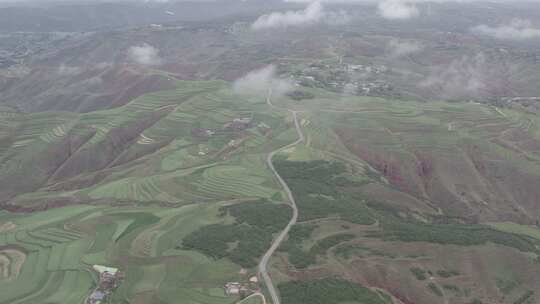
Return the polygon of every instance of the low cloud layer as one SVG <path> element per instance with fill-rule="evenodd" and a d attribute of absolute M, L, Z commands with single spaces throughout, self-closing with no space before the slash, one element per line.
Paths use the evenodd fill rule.
<path fill-rule="evenodd" d="M 159 50 L 156 48 L 146 43 L 142 44 L 144 45 L 130 47 L 128 51 L 128 56 L 132 61 L 142 65 L 149 66 L 159 65 L 162 61 L 159 55 Z"/>
<path fill-rule="evenodd" d="M 398 58 L 414 54 L 422 50 L 423 46 L 419 43 L 412 41 L 407 41 L 396 39 L 394 39 L 389 42 L 387 47 L 389 52 L 390 56 L 394 58 Z"/>
<path fill-rule="evenodd" d="M 321 3 L 344 3 L 351 4 L 358 3 L 362 4 L 369 3 L 376 3 L 379 15 L 387 19 L 410 19 L 418 16 L 420 12 L 414 3 L 423 1 L 421 0 L 359 0 L 284 0 L 284 2 L 309 3 L 308 7 L 303 11 L 291 11 L 283 13 L 274 13 L 262 16 L 252 25 L 254 29 L 278 27 L 287 27 L 293 25 L 297 25 L 320 22 L 333 14 L 324 12 L 324 8 Z"/>
<path fill-rule="evenodd" d="M 282 0 L 285 2 L 308 3 L 314 3 L 314 1 L 320 3 L 332 3 L 337 4 L 341 3 L 352 4 L 372 4 L 377 5 L 378 13 L 381 17 L 391 20 L 405 20 L 414 18 L 420 16 L 421 12 L 415 4 L 432 2 L 439 3 L 461 3 L 484 2 L 486 0 Z M 530 2 L 540 2 L 540 0 L 493 0 L 490 2 L 501 3 L 514 3 L 519 2 L 523 3 Z M 522 35 L 526 36 L 531 35 L 537 35 L 529 33 L 532 31 L 525 31 Z M 487 27 L 489 33 L 491 32 L 489 27 Z M 500 29 L 504 31 L 506 29 Z"/>
<path fill-rule="evenodd" d="M 321 21 L 324 16 L 323 5 L 318 1 L 311 3 L 303 10 L 298 11 L 276 12 L 260 16 L 252 25 L 252 29 L 256 30 L 274 28 L 286 28 L 292 26 L 297 26 L 316 23 Z"/>
<path fill-rule="evenodd" d="M 378 6 L 378 11 L 381 16 L 386 19 L 390 19 L 394 20 L 398 19 L 410 19 L 418 16 L 420 13 L 417 7 L 412 3 L 407 1 L 399 0 L 387 0 L 379 3 Z"/>
<path fill-rule="evenodd" d="M 508 24 L 495 27 L 491 27 L 486 25 L 480 25 L 473 28 L 472 31 L 476 33 L 485 35 L 490 36 L 497 39 L 506 40 L 523 40 L 536 38 L 540 38 L 540 28 L 534 28 L 529 20 L 515 19 Z"/>
<path fill-rule="evenodd" d="M 74 66 L 69 66 L 65 64 L 62 64 L 58 67 L 57 72 L 58 74 L 62 76 L 70 76 L 78 74 L 81 72 L 82 72 L 82 68 Z"/>
<path fill-rule="evenodd" d="M 260 94 L 266 95 L 270 89 L 274 95 L 282 95 L 291 90 L 293 86 L 289 81 L 278 78 L 275 66 L 270 65 L 261 69 L 253 71 L 241 78 L 235 81 L 233 85 L 233 89 L 236 93 L 241 94 L 253 95 Z"/>
<path fill-rule="evenodd" d="M 445 99 L 454 99 L 471 98 L 481 96 L 485 94 L 488 86 L 490 72 L 484 55 L 480 53 L 473 57 L 467 56 L 461 58 L 453 61 L 450 64 L 434 68 L 426 79 L 420 83 L 420 87 L 425 89 L 436 90 L 439 95 Z"/>

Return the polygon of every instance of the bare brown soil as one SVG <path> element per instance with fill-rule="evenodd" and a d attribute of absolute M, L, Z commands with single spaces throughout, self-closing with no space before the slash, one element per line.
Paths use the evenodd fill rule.
<path fill-rule="evenodd" d="M 16 228 L 16 224 L 10 221 L 6 222 L 0 223 L 0 233 L 5 232 L 12 230 Z"/>
<path fill-rule="evenodd" d="M 5 248 L 0 247 L 0 279 L 10 280 L 14 279 L 18 276 L 23 265 L 26 259 L 26 254 L 23 252 L 14 248 L 4 247 Z"/>
<path fill-rule="evenodd" d="M 339 128 L 335 130 L 347 148 L 374 168 L 389 181 L 390 185 L 394 190 L 384 189 L 379 186 L 372 186 L 368 189 L 376 198 L 385 197 L 390 199 L 397 194 L 395 190 L 405 193 L 414 200 L 414 208 L 418 208 L 423 204 L 435 210 L 439 208 L 449 215 L 462 217 L 470 221 L 503 220 L 510 220 L 522 223 L 533 224 L 540 218 L 540 212 L 538 206 L 540 175 L 526 168 L 504 160 L 499 155 L 478 145 L 470 144 L 456 147 L 447 153 L 413 146 L 404 147 L 402 152 L 380 148 L 377 144 L 356 139 L 363 135 L 352 129 Z M 522 150 L 518 149 L 518 143 L 503 145 L 501 139 L 493 139 L 496 143 L 514 151 L 526 161 L 531 161 Z M 412 200 L 408 199 L 406 204 L 412 208 Z M 392 202 L 402 204 L 399 199 Z"/>

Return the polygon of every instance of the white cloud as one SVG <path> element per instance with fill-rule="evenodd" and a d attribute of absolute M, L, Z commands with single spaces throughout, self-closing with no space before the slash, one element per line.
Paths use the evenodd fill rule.
<path fill-rule="evenodd" d="M 351 17 L 347 12 L 343 10 L 338 10 L 340 11 L 334 11 L 326 12 L 324 17 L 323 22 L 330 25 L 334 25 L 338 26 L 339 25 L 343 25 L 348 23 L 351 21 Z"/>
<path fill-rule="evenodd" d="M 427 3 L 431 2 L 438 3 L 464 3 L 485 2 L 485 0 L 283 0 L 284 2 L 305 3 L 313 3 L 314 1 L 322 3 L 337 4 L 341 3 L 354 4 L 370 4 L 377 5 L 379 15 L 386 19 L 395 20 L 405 20 L 414 18 L 420 16 L 420 11 L 416 4 L 421 3 Z M 500 3 L 515 3 L 519 2 L 523 3 L 530 2 L 540 2 L 540 0 L 492 0 L 489 2 Z"/>
<path fill-rule="evenodd" d="M 496 27 L 492 27 L 485 25 L 481 25 L 477 26 L 472 29 L 473 32 L 493 37 L 498 39 L 507 40 L 523 40 L 527 39 L 540 38 L 540 28 L 534 28 L 529 20 L 515 19 L 508 24 L 502 25 Z"/>
<path fill-rule="evenodd" d="M 275 12 L 260 16 L 252 25 L 252 30 L 257 30 L 277 28 L 286 28 L 294 26 L 300 26 L 311 25 L 319 23 L 323 23 L 336 26 L 345 24 L 351 21 L 351 16 L 346 11 L 342 10 L 328 11 L 321 3 L 324 1 L 302 0 L 286 0 L 285 2 L 309 3 L 305 10 L 281 12 Z"/>
<path fill-rule="evenodd" d="M 133 61 L 139 64 L 144 65 L 152 66 L 153 65 L 159 65 L 162 61 L 159 55 L 159 50 L 152 46 L 146 43 L 139 46 L 133 46 L 129 48 L 128 53 L 129 58 Z"/>
<path fill-rule="evenodd" d="M 266 94 L 271 88 L 273 95 L 281 95 L 286 93 L 292 89 L 293 85 L 288 81 L 277 77 L 275 65 L 270 65 L 263 68 L 251 72 L 234 82 L 233 89 L 237 94 Z"/>
<path fill-rule="evenodd" d="M 298 11 L 276 12 L 260 16 L 252 25 L 252 29 L 257 30 L 273 28 L 286 28 L 292 26 L 297 26 L 316 23 L 321 21 L 324 16 L 323 6 L 320 1 L 316 1 L 309 4 L 304 10 Z"/>
<path fill-rule="evenodd" d="M 392 39 L 388 44 L 388 50 L 390 54 L 391 57 L 398 58 L 416 53 L 422 50 L 423 46 L 420 44 L 416 42 L 412 41 L 405 41 L 397 39 Z"/>
<path fill-rule="evenodd" d="M 95 68 L 100 69 L 105 69 L 110 67 L 113 66 L 113 63 L 109 62 L 101 62 L 97 64 L 96 63 Z"/>
<path fill-rule="evenodd" d="M 398 20 L 403 19 L 410 19 L 419 16 L 419 11 L 415 4 L 411 2 L 402 0 L 386 0 L 378 3 L 378 11 L 381 16 L 386 19 Z"/>
<path fill-rule="evenodd" d="M 83 70 L 79 67 L 73 66 L 69 66 L 65 64 L 61 64 L 58 68 L 57 72 L 59 75 L 66 76 L 75 75 L 81 72 Z"/>
<path fill-rule="evenodd" d="M 540 0 L 493 0 L 489 1 L 483 0 L 408 0 L 405 2 L 414 3 L 425 3 L 429 2 L 436 3 L 474 3 L 482 2 L 491 3 L 489 2 L 498 3 L 535 3 L 540 2 Z M 378 4 L 387 0 L 283 0 L 283 2 L 302 3 L 310 3 L 315 1 L 319 1 L 323 3 L 350 4 Z"/>
<path fill-rule="evenodd" d="M 465 56 L 459 59 L 453 61 L 448 65 L 440 66 L 433 69 L 428 77 L 420 83 L 420 87 L 438 91 L 439 95 L 443 98 L 448 99 L 455 99 L 468 98 L 482 96 L 487 90 L 488 84 L 491 80 L 489 78 L 493 71 L 490 71 L 485 56 L 480 53 L 473 57 Z"/>

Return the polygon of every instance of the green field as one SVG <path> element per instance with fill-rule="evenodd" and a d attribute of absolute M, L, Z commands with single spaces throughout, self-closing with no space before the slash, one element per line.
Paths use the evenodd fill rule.
<path fill-rule="evenodd" d="M 525 235 L 536 239 L 540 240 L 540 228 L 533 226 L 522 225 L 510 222 L 503 222 L 499 223 L 488 223 L 488 225 L 498 230 L 506 232 Z"/>
<path fill-rule="evenodd" d="M 192 206 L 175 209 L 146 208 L 72 207 L 52 210 L 29 216 L 14 216 L 8 213 L 1 214 L 0 223 L 8 220 L 17 227 L 0 235 L 0 248 L 10 248 L 24 255 L 25 261 L 12 279 L 1 284 L 0 303 L 36 303 L 37 299 L 47 299 L 47 303 L 80 303 L 93 287 L 95 276 L 90 269 L 93 264 L 111 265 L 119 268 L 126 273 L 126 279 L 115 294 L 113 302 L 128 300 L 148 292 L 156 293 L 165 299 L 175 299 L 190 295 L 206 303 L 230 303 L 233 299 L 225 297 L 222 291 L 215 293 L 228 281 L 240 279 L 239 267 L 224 259 L 216 260 L 209 259 L 199 254 L 175 249 L 177 242 L 186 234 L 207 222 L 218 221 L 218 205 Z M 126 259 L 139 262 L 125 264 Z"/>
<path fill-rule="evenodd" d="M 267 154 L 298 139 L 288 112 L 270 109 L 262 96 L 239 96 L 223 81 L 178 82 L 176 89 L 146 94 L 121 107 L 79 114 L 58 112 L 1 115 L 0 133 L 9 138 L 1 151 L 5 166 L 0 167 L 1 192 L 10 208 L 27 213 L 0 212 L 0 274 L 5 277 L 0 285 L 0 303 L 80 303 L 96 285 L 97 275 L 90 270 L 94 263 L 119 268 L 126 276 L 109 301 L 113 303 L 146 303 L 233 304 L 241 298 L 225 296 L 224 283 L 248 280 L 273 238 L 290 220 L 290 209 L 283 202 L 286 196 L 265 162 Z M 389 303 L 398 282 L 430 301 L 451 294 L 464 300 L 489 297 L 481 290 L 504 290 L 515 299 L 537 286 L 532 274 L 537 267 L 540 239 L 537 228 L 508 222 L 493 222 L 493 218 L 525 210 L 536 216 L 531 197 L 521 197 L 513 191 L 514 179 L 531 192 L 527 177 L 537 176 L 539 155 L 523 137 L 540 138 L 537 119 L 513 110 L 504 110 L 506 117 L 488 106 L 469 103 L 419 102 L 368 97 L 345 97 L 315 89 L 307 89 L 315 98 L 292 101 L 289 97 L 277 97 L 276 104 L 301 110 L 300 123 L 307 141 L 278 153 L 273 163 L 293 192 L 300 212 L 299 220 L 269 266 L 285 304 L 328 303 L 328 294 L 339 303 Z M 492 268 L 482 265 L 475 269 L 481 276 L 494 277 L 510 274 L 517 278 L 511 290 L 496 282 L 479 278 L 463 265 L 488 252 L 511 263 Z M 242 130 L 228 128 L 234 119 L 248 117 L 254 122 Z M 445 252 L 457 253 L 470 249 L 474 254 L 454 259 L 443 256 Z M 504 197 L 515 200 L 515 211 L 499 198 Z M 381 273 L 397 274 L 396 282 L 388 280 Z M 260 124 L 271 127 L 267 134 L 256 126 Z M 377 286 L 364 287 L 362 282 L 380 282 Z M 474 288 L 461 283 L 480 280 Z M 259 296 L 241 303 L 260 303 Z M 210 137 L 199 130 L 214 130 Z M 514 131 L 521 136 L 503 136 Z M 458 275 L 468 279 L 456 283 Z M 431 275 L 438 281 L 428 284 Z M 338 274 L 348 280 L 333 279 Z"/>
<path fill-rule="evenodd" d="M 253 271 L 240 275 L 241 266 L 253 267 L 277 230 L 268 226 L 260 227 L 259 241 L 250 242 L 247 236 L 241 236 L 242 244 L 239 251 L 231 256 L 210 257 L 197 251 L 181 248 L 182 241 L 206 225 L 230 225 L 234 217 L 221 214 L 227 209 L 242 221 L 257 225 L 248 214 L 230 206 L 231 202 L 250 202 L 260 199 L 280 198 L 281 190 L 265 163 L 266 153 L 289 142 L 288 129 L 284 114 L 270 111 L 263 102 L 234 94 L 226 83 L 220 81 L 200 82 L 177 82 L 177 89 L 147 94 L 119 108 L 79 114 L 69 113 L 3 114 L 1 131 L 17 135 L 2 151 L 8 165 L 2 167 L 0 174 L 9 174 L 8 184 L 24 174 L 32 177 L 22 189 L 17 185 L 9 190 L 10 205 L 25 208 L 41 208 L 51 201 L 62 199 L 72 202 L 98 202 L 91 205 L 77 205 L 24 214 L 0 212 L 0 258 L 0 269 L 9 276 L 4 280 L 0 277 L 0 303 L 36 303 L 37 299 L 52 303 L 81 303 L 95 286 L 97 275 L 90 270 L 94 264 L 116 267 L 125 273 L 125 278 L 109 301 L 113 303 L 141 302 L 150 303 L 159 298 L 162 303 L 177 303 L 178 299 L 184 299 L 183 303 L 233 303 L 239 298 L 226 296 L 222 288 L 228 281 L 246 281 Z M 251 116 L 254 124 L 246 130 L 230 131 L 224 127 L 234 119 Z M 210 138 L 197 137 L 191 133 L 196 128 L 223 130 Z M 272 128 L 272 137 L 263 136 L 255 127 L 261 123 Z M 289 218 L 287 208 L 275 214 L 281 224 Z M 51 154 L 63 157 L 63 153 L 72 153 L 59 163 L 50 162 Z M 278 204 L 268 202 L 265 208 L 270 212 L 281 210 Z M 68 140 L 77 145 L 74 153 L 65 151 Z M 230 141 L 242 143 L 230 149 Z M 34 170 L 40 166 L 48 170 Z M 22 167 L 10 164 L 23 163 Z"/>
<path fill-rule="evenodd" d="M 10 142 L 3 146 L 3 158 L 9 161 L 0 170 L 6 184 L 4 196 L 11 197 L 12 204 L 23 206 L 33 206 L 41 201 L 62 197 L 74 201 L 102 200 L 125 201 L 136 201 L 142 203 L 163 203 L 181 205 L 195 202 L 244 198 L 268 198 L 280 191 L 264 163 L 265 152 L 288 142 L 288 138 L 281 135 L 291 129 L 285 123 L 283 114 L 270 111 L 263 103 L 247 99 L 232 92 L 227 83 L 219 81 L 182 82 L 178 81 L 177 89 L 146 94 L 121 107 L 80 114 L 72 113 L 57 113 L 15 114 L 2 117 L 4 123 L 0 130 L 9 134 Z M 225 129 L 235 118 L 252 117 L 254 122 L 250 128 L 236 131 Z M 208 138 L 194 136 L 191 131 L 198 128 L 218 130 L 215 135 Z M 257 128 L 258 123 L 272 127 L 272 138 L 261 135 Z M 24 186 L 13 182 L 21 176 L 30 176 Z M 232 148 L 228 145 L 236 141 L 240 143 Z"/>

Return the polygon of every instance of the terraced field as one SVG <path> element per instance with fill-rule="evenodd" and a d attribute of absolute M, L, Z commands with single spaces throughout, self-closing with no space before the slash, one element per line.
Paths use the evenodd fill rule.
<path fill-rule="evenodd" d="M 72 303 L 80 302 L 85 298 L 93 280 L 92 276 L 84 269 L 84 265 L 80 264 L 80 259 L 91 243 L 91 239 L 80 232 L 64 225 L 66 218 L 74 221 L 95 209 L 87 207 L 74 207 L 35 216 L 16 216 L 12 221 L 15 228 L 0 234 L 0 252 L 8 256 L 9 277 L 3 279 L 0 285 L 1 294 L 0 303 L 34 303 L 44 300 L 48 303 L 61 303 L 65 301 Z M 0 221 L 14 217 L 6 213 L 1 213 Z M 44 221 L 36 222 L 43 218 Z"/>
<path fill-rule="evenodd" d="M 169 299 L 189 297 L 202 303 L 232 303 L 234 299 L 225 296 L 221 287 L 228 281 L 241 279 L 238 266 L 224 260 L 214 261 L 196 253 L 173 249 L 184 235 L 204 224 L 220 220 L 216 217 L 219 204 L 212 206 L 188 206 L 177 209 L 143 208 L 124 208 L 120 209 L 108 207 L 80 206 L 49 210 L 35 215 L 15 215 L 4 212 L 0 214 L 0 224 L 9 219 L 16 228 L 0 233 L 0 303 L 34 303 L 42 301 L 46 303 L 81 303 L 93 287 L 97 276 L 90 270 L 93 263 L 117 267 L 126 273 L 126 278 L 114 296 L 116 301 L 143 299 L 150 293 Z M 132 264 L 131 259 L 140 261 Z"/>
<path fill-rule="evenodd" d="M 280 105 L 302 111 L 303 127 L 306 134 L 306 146 L 285 151 L 281 157 L 304 168 L 304 172 L 286 173 L 303 178 L 291 181 L 293 191 L 299 204 L 300 214 L 313 214 L 315 208 L 330 208 L 322 219 L 303 222 L 292 229 L 291 240 L 274 260 L 274 281 L 299 288 L 292 296 L 302 300 L 298 294 L 310 294 L 297 286 L 310 279 L 336 275 L 387 292 L 382 298 L 407 303 L 512 303 L 526 296 L 536 299 L 530 292 L 540 286 L 533 274 L 538 268 L 538 253 L 525 253 L 491 243 L 473 246 L 454 246 L 437 240 L 435 227 L 444 227 L 444 223 L 476 224 L 483 228 L 492 227 L 499 233 L 510 233 L 533 242 L 538 238 L 538 214 L 535 202 L 536 189 L 525 185 L 540 180 L 537 158 L 540 135 L 536 129 L 537 119 L 529 114 L 472 103 L 451 104 L 440 102 L 421 103 L 367 98 L 345 98 L 336 95 L 333 103 L 329 97 L 291 103 L 282 100 Z M 321 180 L 317 191 L 310 190 L 308 165 L 299 162 L 322 160 L 346 164 L 347 182 L 337 187 L 332 185 L 331 179 Z M 355 225 L 336 214 L 335 201 L 345 200 L 348 192 L 361 196 L 356 203 L 368 202 L 368 208 L 364 213 L 381 216 L 374 225 Z M 417 221 L 434 224 L 425 239 L 417 239 L 419 231 L 410 230 L 400 238 L 384 237 L 385 221 L 402 217 L 409 224 Z M 431 285 L 419 279 L 415 282 L 410 270 L 420 267 L 433 274 Z M 485 257 L 488 264 L 479 266 L 475 261 L 480 256 Z M 322 246 L 327 253 L 313 256 Z M 449 234 L 456 233 L 459 225 L 449 229 Z M 302 196 L 308 191 L 315 191 L 304 200 Z M 340 234 L 349 236 L 344 240 L 339 239 Z M 323 211 L 316 209 L 318 217 Z M 461 275 L 446 275 L 453 272 Z"/>
<path fill-rule="evenodd" d="M 10 141 L 2 145 L 5 165 L 0 168 L 0 174 L 8 187 L 1 189 L 2 195 L 13 208 L 43 208 L 43 200 L 57 205 L 59 199 L 66 201 L 111 200 L 121 202 L 132 200 L 142 203 L 182 204 L 215 199 L 233 199 L 249 197 L 270 197 L 278 191 L 277 185 L 270 175 L 264 173 L 264 162 L 261 156 L 267 151 L 286 142 L 287 138 L 280 135 L 290 128 L 283 120 L 282 114 L 269 111 L 264 103 L 235 94 L 227 83 L 219 81 L 177 82 L 177 89 L 146 94 L 121 107 L 79 114 L 73 113 L 49 113 L 23 114 L 8 112 L 3 116 L 5 137 Z M 225 127 L 236 118 L 253 117 L 253 123 L 248 129 L 229 130 Z M 193 130 L 205 128 L 220 131 L 208 138 L 193 135 Z M 260 124 L 271 127 L 272 137 L 263 136 L 256 128 Z M 33 176 L 25 185 L 15 184 L 16 176 Z M 236 141 L 241 144 L 230 147 Z M 251 159 L 247 163 L 241 159 Z"/>
<path fill-rule="evenodd" d="M 358 170 L 369 172 L 377 171 L 380 178 L 389 182 L 392 186 L 421 200 L 436 202 L 444 211 L 454 215 L 475 214 L 487 221 L 497 220 L 494 210 L 514 218 L 523 216 L 527 217 L 529 223 L 534 223 L 540 215 L 535 208 L 536 189 L 523 184 L 540 179 L 538 166 L 540 135 L 537 128 L 539 120 L 536 116 L 521 112 L 472 103 L 451 104 L 440 102 L 424 104 L 408 101 L 395 102 L 382 100 L 341 98 L 339 104 L 343 111 L 334 109 L 334 104 L 325 106 L 322 100 L 317 99 L 306 102 L 305 106 L 298 102 L 294 104 L 298 110 L 318 108 L 306 114 L 307 145 L 312 149 L 310 153 L 324 159 L 337 158 L 343 161 L 356 164 Z M 516 187 L 527 187 L 526 194 L 515 192 Z M 518 186 L 518 179 L 524 183 Z"/>
<path fill-rule="evenodd" d="M 252 260 L 273 234 L 267 231 L 244 230 L 249 221 L 235 226 L 235 217 L 219 208 L 261 198 L 270 204 L 281 203 L 285 196 L 265 163 L 266 154 L 297 139 L 292 122 L 285 112 L 269 109 L 261 98 L 235 95 L 227 83 L 219 81 L 199 82 L 178 82 L 177 89 L 147 94 L 119 108 L 79 114 L 69 113 L 23 114 L 9 111 L 1 112 L 0 134 L 3 139 L 0 195 L 7 210 L 32 213 L 0 213 L 0 303 L 33 303 L 44 298 L 49 303 L 80 303 L 95 287 L 97 276 L 90 268 L 96 264 L 117 267 L 126 275 L 110 300 L 114 303 L 174 303 L 183 298 L 188 303 L 235 303 L 239 298 L 225 296 L 222 287 L 226 282 L 247 281 L 256 269 L 242 269 L 229 258 L 215 258 L 181 246 L 183 239 L 210 225 L 222 225 L 224 234 L 235 230 L 249 239 L 227 244 L 233 258 L 243 263 L 244 253 Z M 305 163 L 320 160 L 342 163 L 345 171 L 324 194 L 313 194 L 301 203 L 300 218 L 309 219 L 299 225 L 297 244 L 271 261 L 268 269 L 277 283 L 293 289 L 304 286 L 291 282 L 316 279 L 334 273 L 371 288 L 354 291 L 380 300 L 417 298 L 427 304 L 439 297 L 422 281 L 411 281 L 411 268 L 459 272 L 466 280 L 456 283 L 451 278 L 437 277 L 433 283 L 450 303 L 465 303 L 474 296 L 496 302 L 506 289 L 496 289 L 505 273 L 521 283 L 505 296 L 517 299 L 534 286 L 535 254 L 504 245 L 506 238 L 469 247 L 452 243 L 387 241 L 392 212 L 432 225 L 438 220 L 490 226 L 489 236 L 505 233 L 538 239 L 534 223 L 539 216 L 534 199 L 539 193 L 532 181 L 539 180 L 540 130 L 537 117 L 517 111 L 470 103 L 453 104 L 440 102 L 422 103 L 359 97 L 344 97 L 316 90 L 314 99 L 304 102 L 278 97 L 275 104 L 298 111 L 306 138 L 305 144 L 283 151 L 276 159 Z M 493 270 L 481 263 L 472 273 L 466 269 L 467 261 L 482 256 L 510 261 Z M 247 118 L 253 122 L 236 130 L 229 127 L 235 118 Z M 398 230 L 419 233 L 413 236 L 425 240 L 421 224 Z M 308 265 L 297 269 L 297 257 L 303 254 Z M 394 281 L 381 274 L 381 270 L 399 274 Z M 254 246 L 245 252 L 234 249 L 250 243 Z M 325 202 L 333 206 L 328 216 L 323 213 Z M 466 287 L 471 282 L 484 282 L 480 286 Z M 260 303 L 258 296 L 244 302 Z M 337 202 L 355 212 L 346 213 Z M 392 237 L 405 237 L 392 230 Z M 377 207 L 372 201 L 385 203 Z M 24 177 L 27 183 L 16 182 Z"/>
<path fill-rule="evenodd" d="M 1 130 L 9 140 L 3 147 L 2 174 L 11 174 L 5 183 L 15 183 L 16 177 L 31 174 L 32 178 L 22 187 L 3 187 L 6 209 L 33 213 L 0 212 L 0 303 L 33 303 L 43 300 L 47 303 L 81 303 L 95 287 L 97 276 L 91 265 L 104 265 L 119 268 L 126 276 L 110 300 L 114 303 L 153 303 L 158 298 L 171 303 L 181 298 L 197 303 L 232 303 L 239 299 L 224 295 L 222 286 L 228 281 L 246 281 L 252 271 L 247 272 L 227 259 L 214 260 L 197 252 L 178 249 L 183 237 L 207 224 L 230 222 L 230 218 L 220 216 L 219 208 L 224 204 L 262 198 L 278 198 L 281 190 L 270 172 L 266 170 L 264 157 L 268 151 L 287 142 L 287 136 L 280 136 L 291 127 L 280 113 L 269 112 L 264 103 L 234 94 L 225 82 L 178 82 L 178 89 L 147 94 L 119 108 L 79 114 L 71 113 L 48 113 L 26 114 L 3 112 Z M 231 130 L 225 128 L 234 118 L 253 117 L 253 122 L 247 129 Z M 193 129 L 204 128 L 219 130 L 209 139 L 193 135 Z M 271 128 L 270 132 L 265 135 L 256 128 L 260 123 Z"/>
<path fill-rule="evenodd" d="M 268 188 L 262 185 L 269 178 L 266 176 L 255 175 L 249 169 L 238 166 L 217 166 L 205 170 L 203 174 L 203 182 L 198 185 L 200 191 L 212 196 L 225 196 L 229 195 L 233 197 L 237 196 L 254 197 L 269 198 L 276 193 L 276 190 Z"/>

